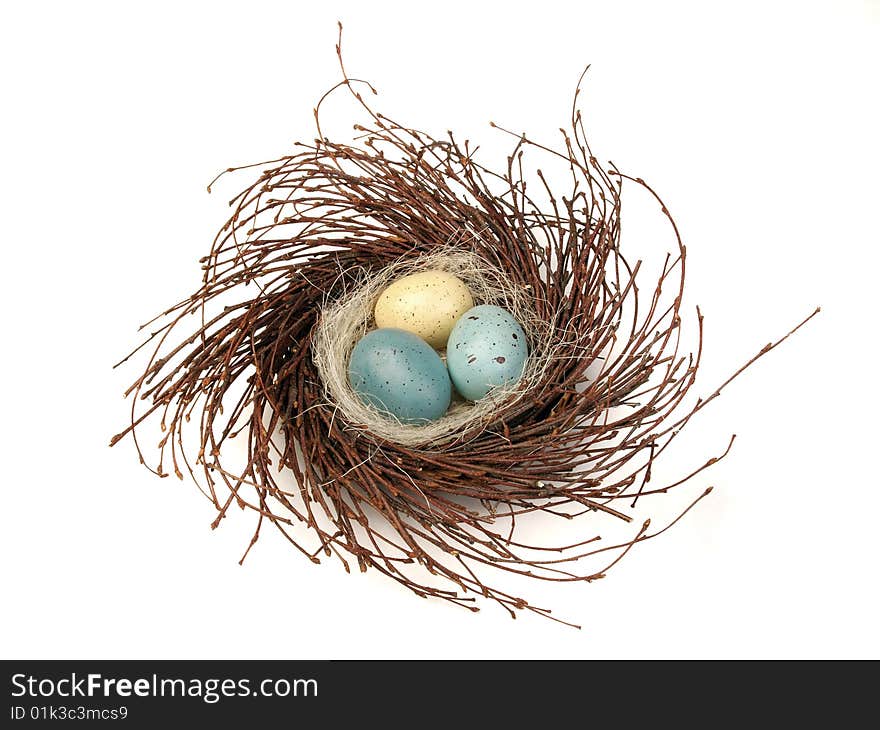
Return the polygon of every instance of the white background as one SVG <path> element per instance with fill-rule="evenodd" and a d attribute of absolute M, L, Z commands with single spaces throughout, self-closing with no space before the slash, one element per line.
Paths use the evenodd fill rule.
<path fill-rule="evenodd" d="M 2 506 L 0 510 L 0 653 L 4 658 L 681 657 L 880 657 L 878 588 L 877 325 L 880 3 L 873 1 L 692 3 L 548 2 L 530 3 L 222 3 L 6 3 L 0 12 L 2 276 Z M 669 501 L 644 502 L 641 515 L 664 518 L 712 483 L 715 493 L 673 531 L 637 549 L 605 579 L 591 585 L 530 586 L 529 598 L 584 626 L 580 632 L 528 615 L 514 622 L 490 605 L 480 615 L 416 598 L 377 574 L 347 576 L 335 562 L 313 567 L 267 531 L 242 568 L 237 562 L 253 527 L 250 515 L 238 514 L 212 532 L 213 508 L 190 483 L 157 479 L 138 466 L 130 441 L 109 450 L 107 440 L 128 418 L 121 393 L 138 369 L 109 369 L 137 340 L 135 327 L 198 285 L 198 264 L 245 175 L 206 195 L 205 185 L 220 168 L 284 154 L 294 139 L 312 139 L 312 105 L 338 77 L 334 54 L 337 19 L 343 19 L 349 71 L 376 83 L 382 111 L 441 135 L 448 129 L 482 143 L 486 162 L 501 161 L 510 143 L 486 125 L 490 119 L 549 140 L 566 121 L 576 76 L 590 62 L 583 106 L 595 151 L 656 186 L 676 216 L 688 247 L 689 301 L 700 303 L 707 318 L 706 356 L 700 391 L 708 394 L 731 370 L 820 304 L 824 311 L 812 324 L 750 371 L 696 420 L 655 478 L 673 478 L 739 435 L 732 455 Z M 650 230 L 649 222 L 624 216 L 630 233 Z"/>

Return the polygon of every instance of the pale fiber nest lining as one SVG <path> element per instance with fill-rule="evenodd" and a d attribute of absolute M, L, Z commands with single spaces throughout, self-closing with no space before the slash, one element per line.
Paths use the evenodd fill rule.
<path fill-rule="evenodd" d="M 325 302 L 312 342 L 313 359 L 324 386 L 324 394 L 336 417 L 342 417 L 353 427 L 367 431 L 377 439 L 409 446 L 436 446 L 464 438 L 485 427 L 499 407 L 520 400 L 539 379 L 552 359 L 553 323 L 539 320 L 532 305 L 532 293 L 525 288 L 516 284 L 502 271 L 467 249 L 452 247 L 415 258 L 404 258 L 378 271 L 363 275 L 350 290 L 336 300 Z M 450 408 L 442 418 L 425 425 L 403 424 L 393 417 L 363 403 L 348 383 L 348 361 L 355 343 L 374 326 L 373 313 L 375 302 L 386 286 L 400 277 L 429 269 L 443 270 L 459 277 L 471 291 L 476 304 L 494 304 L 510 311 L 525 331 L 530 349 L 521 381 L 508 387 L 497 387 L 477 403 L 466 402 L 454 396 Z"/>

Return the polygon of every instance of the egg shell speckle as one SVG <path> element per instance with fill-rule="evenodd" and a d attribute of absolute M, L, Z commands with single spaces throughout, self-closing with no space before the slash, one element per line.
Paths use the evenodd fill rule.
<path fill-rule="evenodd" d="M 396 328 L 405 330 L 417 335 L 433 347 L 439 349 L 445 347 L 451 330 L 462 314 L 474 306 L 473 297 L 465 284 L 457 277 L 447 272 L 438 270 L 427 270 L 402 277 L 389 285 L 378 298 L 374 311 L 376 326 L 380 328 Z"/>
<path fill-rule="evenodd" d="M 350 357 L 348 371 L 349 382 L 362 401 L 396 417 L 403 423 L 414 424 L 424 423 L 438 419 L 446 412 L 451 400 L 451 383 L 446 367 L 438 354 L 426 342 L 410 332 L 392 328 L 382 328 L 369 332 L 357 342 Z"/>
<path fill-rule="evenodd" d="M 522 377 L 528 353 L 525 333 L 520 325 L 507 310 L 493 305 L 480 305 L 469 310 L 458 320 L 450 335 L 447 346 L 447 363 L 449 374 L 458 392 L 469 400 L 474 401 L 484 397 L 495 386 L 514 383 Z"/>

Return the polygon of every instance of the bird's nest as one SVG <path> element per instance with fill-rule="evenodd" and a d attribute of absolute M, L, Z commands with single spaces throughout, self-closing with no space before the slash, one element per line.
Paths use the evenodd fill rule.
<path fill-rule="evenodd" d="M 652 466 L 691 418 L 717 396 L 729 380 L 706 398 L 685 402 L 701 364 L 702 316 L 682 311 L 686 252 L 669 212 L 646 182 L 599 163 L 588 145 L 575 95 L 569 128 L 557 149 L 514 134 L 511 154 L 499 169 L 478 161 L 470 144 L 449 133 L 441 140 L 377 114 L 361 93 L 373 88 L 348 76 L 339 56 L 344 79 L 333 89 L 347 89 L 361 106 L 365 120 L 349 144 L 325 137 L 316 108 L 318 138 L 289 155 L 259 165 L 261 175 L 231 201 L 233 211 L 204 260 L 202 287 L 158 318 L 145 344 L 152 351 L 146 369 L 126 393 L 132 398 L 131 424 L 112 441 L 132 434 L 142 461 L 148 460 L 138 438 L 152 415 L 162 423 L 156 474 L 192 475 L 217 509 L 216 527 L 233 505 L 253 511 L 258 522 L 251 545 L 268 522 L 313 562 L 334 555 L 346 566 L 376 569 L 415 592 L 478 610 L 477 597 L 495 601 L 514 615 L 517 608 L 550 614 L 496 584 L 491 575 L 500 570 L 547 581 L 589 581 L 599 578 L 635 545 L 656 534 L 643 519 L 624 542 L 599 542 L 593 519 L 632 520 L 641 497 L 670 491 L 718 460 L 712 457 L 672 483 L 651 484 Z M 428 426 L 401 426 L 358 402 L 345 379 L 346 356 L 367 326 L 374 297 L 391 278 L 426 267 L 450 269 L 469 285 L 477 302 L 499 303 L 513 311 L 530 337 L 530 359 L 521 383 L 476 404 L 456 403 L 445 417 Z M 639 262 L 628 260 L 620 246 L 622 185 L 639 186 L 656 199 L 677 243 L 657 274 L 642 284 Z M 526 542 L 520 526 L 537 515 L 583 522 L 582 539 L 561 545 L 551 532 Z M 564 163 L 567 173 L 557 181 L 537 170 L 526 193 L 525 151 Z M 681 339 L 684 326 L 691 327 L 696 345 L 686 352 Z M 731 378 L 779 342 L 765 346 Z M 186 337 L 171 338 L 188 325 Z"/>

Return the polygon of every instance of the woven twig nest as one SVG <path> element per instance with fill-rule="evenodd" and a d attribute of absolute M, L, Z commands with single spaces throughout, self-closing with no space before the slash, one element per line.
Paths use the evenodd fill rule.
<path fill-rule="evenodd" d="M 652 464 L 698 410 L 720 393 L 683 407 L 700 363 L 702 320 L 697 310 L 690 319 L 699 343 L 694 354 L 680 350 L 685 251 L 669 212 L 658 200 L 678 243 L 657 276 L 642 284 L 638 262 L 629 261 L 619 246 L 622 184 L 634 184 L 655 195 L 645 182 L 599 164 L 589 148 L 577 104 L 558 150 L 514 134 L 513 150 L 500 170 L 485 166 L 451 133 L 441 140 L 376 113 L 360 93 L 373 87 L 346 76 L 338 87 L 353 94 L 367 115 L 353 143 L 334 142 L 320 131 L 314 144 L 299 144 L 296 152 L 263 164 L 259 178 L 231 200 L 233 211 L 204 260 L 203 286 L 164 314 L 146 342 L 152 353 L 145 371 L 127 392 L 133 399 L 131 426 L 113 438 L 141 434 L 150 415 L 162 421 L 156 474 L 192 475 L 217 509 L 216 527 L 234 504 L 254 512 L 258 523 L 251 546 L 268 522 L 316 564 L 325 555 L 379 571 L 417 593 L 477 609 L 480 595 L 508 608 L 550 613 L 494 585 L 492 571 L 500 570 L 549 581 L 590 581 L 603 576 L 634 544 L 653 536 L 646 520 L 620 545 L 596 541 L 595 519 L 631 520 L 639 496 L 668 491 L 718 459 L 712 459 L 674 484 L 650 485 Z M 500 303 L 515 313 L 528 332 L 530 357 L 522 380 L 476 404 L 458 402 L 434 424 L 403 426 L 359 403 L 344 377 L 346 359 L 357 337 L 370 327 L 369 312 L 378 292 L 397 275 L 427 267 L 451 270 L 468 283 L 478 302 Z M 583 539 L 563 546 L 550 533 L 529 546 L 520 536 L 521 525 L 536 513 L 584 521 Z M 558 181 L 533 172 L 534 196 L 524 180 L 524 152 L 564 161 L 570 172 Z M 142 462 L 149 461 L 136 437 Z"/>

